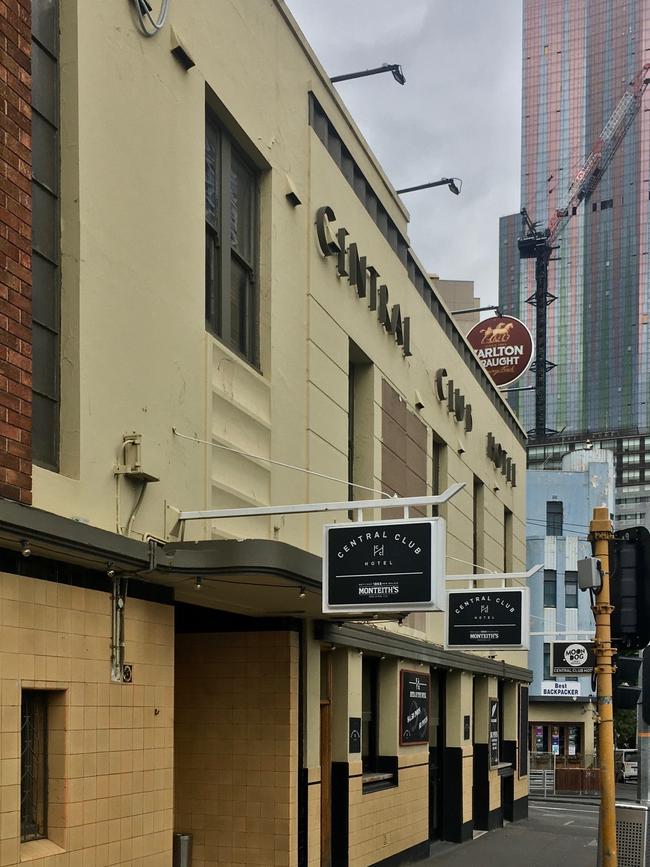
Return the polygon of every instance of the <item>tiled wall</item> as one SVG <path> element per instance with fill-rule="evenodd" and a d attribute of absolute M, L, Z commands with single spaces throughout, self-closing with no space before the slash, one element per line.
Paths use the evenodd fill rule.
<path fill-rule="evenodd" d="M 119 863 L 120 867 L 170 867 L 172 835 L 173 655 L 173 608 L 128 598 L 125 611 L 126 659 L 134 665 L 134 684 L 112 684 L 110 678 L 111 607 L 109 594 L 2 573 L 0 577 L 0 867 L 13 867 L 28 857 L 50 856 L 37 864 L 49 867 L 102 867 Z M 21 689 L 54 690 L 50 710 L 50 745 L 49 840 L 20 844 L 20 721 Z"/>
<path fill-rule="evenodd" d="M 298 635 L 291 632 L 240 633 L 180 635 L 176 636 L 175 831 L 193 833 L 193 867 L 256 865 L 267 867 L 295 867 L 297 859 L 298 677 Z"/>
<path fill-rule="evenodd" d="M 405 759 L 399 769 L 399 786 L 363 795 L 361 775 L 350 778 L 349 835 L 349 867 L 366 867 L 407 849 L 428 839 L 428 755 L 425 751 L 421 756 L 422 764 L 408 766 Z"/>

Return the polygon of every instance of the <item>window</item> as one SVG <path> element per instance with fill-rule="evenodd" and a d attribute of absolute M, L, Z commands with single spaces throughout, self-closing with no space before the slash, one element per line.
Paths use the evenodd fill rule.
<path fill-rule="evenodd" d="M 543 657 L 543 679 L 547 680 L 551 679 L 550 670 L 550 644 L 545 642 L 544 646 Z"/>
<path fill-rule="evenodd" d="M 546 508 L 546 536 L 562 536 L 563 528 L 563 503 L 560 501 L 547 501 Z"/>
<path fill-rule="evenodd" d="M 445 454 L 446 446 L 443 441 L 439 440 L 434 432 L 433 434 L 432 447 L 432 470 L 431 491 L 432 495 L 439 495 L 446 487 L 446 471 L 445 467 L 446 453 Z M 431 517 L 439 517 L 439 507 L 435 505 L 431 507 Z"/>
<path fill-rule="evenodd" d="M 58 470 L 59 425 L 60 283 L 59 156 L 59 91 L 58 53 L 59 49 L 58 0 L 32 4 L 32 303 L 32 411 L 33 461 L 52 470 Z"/>
<path fill-rule="evenodd" d="M 568 571 L 565 574 L 565 607 L 570 608 L 578 608 L 578 578 L 576 570 L 572 572 Z"/>
<path fill-rule="evenodd" d="M 258 213 L 258 174 L 209 111 L 206 115 L 205 172 L 206 268 L 206 327 L 229 347 L 253 364 L 258 364 L 258 298 L 257 261 Z"/>
<path fill-rule="evenodd" d="M 556 608 L 557 603 L 557 583 L 555 570 L 544 570 L 544 607 Z"/>
<path fill-rule="evenodd" d="M 364 656 L 362 663 L 362 755 L 363 773 L 376 772 L 378 763 L 378 711 L 379 707 L 378 696 L 378 679 L 379 659 Z"/>
<path fill-rule="evenodd" d="M 368 491 L 363 488 L 373 488 L 374 408 L 374 369 L 371 361 L 354 342 L 349 341 L 348 378 L 348 500 L 366 499 Z"/>
<path fill-rule="evenodd" d="M 513 523 L 513 513 L 506 507 L 504 507 L 503 542 L 503 571 L 506 573 L 513 571 L 513 540 L 514 536 Z"/>
<path fill-rule="evenodd" d="M 21 717 L 21 843 L 47 837 L 48 752 L 47 748 L 48 732 L 48 693 L 41 691 L 24 691 L 22 696 Z"/>
<path fill-rule="evenodd" d="M 481 568 L 483 561 L 484 545 L 483 534 L 484 528 L 483 524 L 484 514 L 484 486 L 481 480 L 475 476 L 473 482 L 473 550 L 472 554 L 473 570 L 473 574 L 480 574 L 485 571 Z"/>

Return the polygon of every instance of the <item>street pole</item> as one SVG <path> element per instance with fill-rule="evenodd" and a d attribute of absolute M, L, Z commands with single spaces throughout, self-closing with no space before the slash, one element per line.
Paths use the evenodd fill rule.
<path fill-rule="evenodd" d="M 614 741 L 613 701 L 612 696 L 612 657 L 614 653 L 611 643 L 611 613 L 613 609 L 610 602 L 609 545 L 613 535 L 613 528 L 607 507 L 594 508 L 589 534 L 594 556 L 601 562 L 602 585 L 593 608 L 596 627 L 595 642 L 596 658 L 598 716 L 598 739 L 601 787 L 600 820 L 600 833 L 602 860 L 601 867 L 617 867 Z"/>

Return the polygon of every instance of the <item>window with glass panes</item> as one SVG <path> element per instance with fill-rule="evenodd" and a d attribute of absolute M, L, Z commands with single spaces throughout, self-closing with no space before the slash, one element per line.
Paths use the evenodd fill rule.
<path fill-rule="evenodd" d="M 258 364 L 258 289 L 257 266 L 258 210 L 258 173 L 211 112 L 206 111 L 205 169 L 206 285 L 206 327 L 225 344 L 253 364 Z"/>
<path fill-rule="evenodd" d="M 544 570 L 544 579 L 543 583 L 544 599 L 544 607 L 550 607 L 555 608 L 557 604 L 557 579 L 555 570 Z"/>
<path fill-rule="evenodd" d="M 59 374 L 60 334 L 60 233 L 59 210 L 59 68 L 58 63 L 59 43 L 58 0 L 32 4 L 32 34 L 31 57 L 32 83 L 32 385 L 32 445 L 34 462 L 57 471 L 59 458 L 59 415 L 60 389 Z"/>
<path fill-rule="evenodd" d="M 562 536 L 563 528 L 563 505 L 561 501 L 547 501 L 546 508 L 546 536 Z"/>
<path fill-rule="evenodd" d="M 570 608 L 578 608 L 578 578 L 577 571 L 567 571 L 565 574 L 565 607 Z"/>

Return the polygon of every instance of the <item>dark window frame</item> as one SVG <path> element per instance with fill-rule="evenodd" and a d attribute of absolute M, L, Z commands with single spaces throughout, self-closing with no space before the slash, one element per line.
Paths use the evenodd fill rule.
<path fill-rule="evenodd" d="M 205 309 L 206 329 L 216 338 L 248 363 L 259 369 L 259 324 L 260 318 L 259 259 L 260 205 L 260 172 L 221 123 L 211 109 L 206 108 L 205 121 L 205 173 L 206 177 L 205 228 Z M 244 221 L 243 244 L 233 243 L 233 230 L 237 234 L 240 228 L 239 219 L 233 228 L 232 214 L 232 181 L 234 176 L 244 179 L 249 195 L 243 211 L 236 213 Z M 214 155 L 215 208 L 212 212 L 208 206 L 208 178 L 210 146 Z M 238 288 L 233 287 L 236 276 L 242 281 Z"/>
<path fill-rule="evenodd" d="M 60 443 L 60 344 L 61 326 L 60 319 L 61 293 L 60 166 L 59 21 L 59 2 L 55 0 L 52 5 L 39 11 L 35 5 L 32 11 L 32 296 L 32 460 L 37 465 L 58 472 Z M 47 209 L 34 204 L 38 201 L 51 203 L 50 220 L 45 219 Z"/>
<path fill-rule="evenodd" d="M 20 843 L 47 838 L 48 790 L 49 781 L 48 766 L 48 716 L 49 692 L 41 690 L 23 690 L 21 704 L 20 802 Z"/>
<path fill-rule="evenodd" d="M 558 500 L 552 500 L 546 502 L 546 535 L 549 536 L 561 537 L 563 534 L 563 502 Z"/>
<path fill-rule="evenodd" d="M 543 583 L 543 607 L 548 608 L 557 608 L 557 574 L 555 570 L 544 570 Z M 550 588 L 552 588 L 552 592 L 550 592 Z"/>
<path fill-rule="evenodd" d="M 578 576 L 577 571 L 565 571 L 565 608 L 578 608 L 579 591 L 578 588 Z"/>

